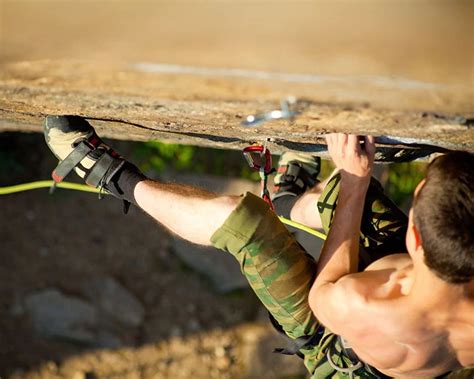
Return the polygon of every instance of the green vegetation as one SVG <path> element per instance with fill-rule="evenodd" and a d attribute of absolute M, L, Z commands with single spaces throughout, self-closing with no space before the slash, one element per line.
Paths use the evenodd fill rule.
<path fill-rule="evenodd" d="M 157 172 L 162 172 L 167 168 L 171 168 L 177 170 L 181 170 L 192 169 L 194 156 L 196 148 L 192 146 L 173 144 L 168 144 L 156 141 L 148 141 L 150 142 L 137 143 L 134 151 L 135 159 L 139 162 L 140 168 L 144 171 L 153 170 Z"/>
<path fill-rule="evenodd" d="M 408 163 L 391 164 L 388 168 L 388 179 L 385 187 L 387 195 L 399 206 L 406 204 L 412 197 L 413 192 L 419 182 L 423 179 L 426 166 L 425 163 L 412 162 Z"/>
<path fill-rule="evenodd" d="M 230 177 L 239 177 L 254 180 L 259 180 L 259 174 L 249 168 L 241 152 L 184 145 L 170 144 L 157 141 L 151 141 L 137 144 L 134 153 L 134 160 L 144 172 L 152 170 L 159 173 L 169 169 L 174 170 L 201 173 Z"/>

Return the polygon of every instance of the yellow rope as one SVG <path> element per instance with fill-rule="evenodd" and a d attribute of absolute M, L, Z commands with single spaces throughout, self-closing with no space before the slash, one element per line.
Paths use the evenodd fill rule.
<path fill-rule="evenodd" d="M 10 194 L 42 188 L 50 188 L 56 183 L 52 180 L 45 180 L 41 181 L 38 181 L 16 185 L 4 187 L 0 187 L 0 195 L 5 195 Z M 293 221 L 281 216 L 279 216 L 280 221 L 285 224 L 299 229 L 304 231 L 317 237 L 324 240 L 326 239 L 326 235 L 305 225 Z M 56 184 L 56 187 L 66 189 L 95 193 L 99 193 L 99 190 L 95 188 L 86 185 L 68 182 L 61 182 Z"/>
<path fill-rule="evenodd" d="M 323 240 L 326 240 L 326 235 L 323 233 L 309 227 L 303 224 L 293 221 L 281 216 L 279 216 L 280 221 L 285 224 L 296 228 L 302 230 L 319 238 Z"/>
<path fill-rule="evenodd" d="M 0 195 L 5 195 L 20 192 L 36 189 L 43 188 L 51 188 L 55 182 L 52 180 L 42 180 L 44 181 L 39 181 L 10 186 L 4 187 L 0 187 Z M 56 183 L 56 187 L 66 189 L 83 191 L 88 192 L 97 193 L 100 191 L 97 189 L 86 185 L 67 182 Z"/>

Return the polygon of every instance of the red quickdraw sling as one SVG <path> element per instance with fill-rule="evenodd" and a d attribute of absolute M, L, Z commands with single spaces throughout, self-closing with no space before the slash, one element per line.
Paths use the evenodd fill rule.
<path fill-rule="evenodd" d="M 270 197 L 270 194 L 267 188 L 267 183 L 268 177 L 274 170 L 272 167 L 272 160 L 270 152 L 266 145 L 251 145 L 253 146 L 246 147 L 243 151 L 244 156 L 248 163 L 251 169 L 258 171 L 261 179 L 261 196 L 265 202 L 267 202 L 273 211 L 274 207 Z"/>

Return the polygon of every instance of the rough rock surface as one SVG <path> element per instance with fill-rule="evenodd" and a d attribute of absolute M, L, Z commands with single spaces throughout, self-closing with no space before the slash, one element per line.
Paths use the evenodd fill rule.
<path fill-rule="evenodd" d="M 360 95 L 355 99 L 346 97 L 345 81 L 322 85 L 309 82 L 296 83 L 276 78 L 261 79 L 207 75 L 153 72 L 142 72 L 134 66 L 62 61 L 41 61 L 0 65 L 0 130 L 35 131 L 40 133 L 44 116 L 48 114 L 71 114 L 83 116 L 96 123 L 100 135 L 127 140 L 144 140 L 161 139 L 188 144 L 195 144 L 230 149 L 239 149 L 252 143 L 268 141 L 270 149 L 276 153 L 287 150 L 325 152 L 323 134 L 338 131 L 356 134 L 370 134 L 378 136 L 378 146 L 408 146 L 413 149 L 429 145 L 445 148 L 474 150 L 474 140 L 472 99 L 473 93 L 472 86 L 403 88 L 389 81 L 383 85 L 356 82 Z M 291 122 L 281 120 L 250 128 L 240 124 L 247 115 L 278 108 L 279 100 L 291 92 L 303 100 L 295 107 L 302 113 Z M 331 91 L 320 91 L 327 85 L 341 96 L 327 96 Z"/>

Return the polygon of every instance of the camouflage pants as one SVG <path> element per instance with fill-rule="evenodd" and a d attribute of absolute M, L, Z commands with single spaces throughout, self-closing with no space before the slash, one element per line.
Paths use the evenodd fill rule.
<path fill-rule="evenodd" d="M 234 255 L 239 262 L 243 273 L 258 297 L 290 338 L 295 339 L 306 336 L 311 336 L 322 330 L 323 334 L 315 346 L 303 347 L 300 351 L 304 357 L 305 365 L 314 378 L 349 378 L 349 374 L 336 370 L 334 365 L 344 369 L 353 365 L 349 357 L 344 354 L 339 337 L 327 329 L 323 329 L 314 316 L 308 304 L 308 295 L 316 273 L 316 263 L 312 257 L 306 253 L 264 201 L 248 192 L 230 216 L 211 238 L 213 245 Z M 366 259 L 361 259 L 361 269 L 374 260 L 386 255 L 405 251 L 404 238 L 407 220 L 405 215 L 385 196 L 379 183 L 374 180 L 369 188 L 364 209 L 364 220 L 361 227 L 361 243 Z M 330 227 L 337 201 L 340 177 L 334 176 L 324 190 L 317 205 L 326 233 Z M 353 378 L 377 378 L 377 376 L 362 368 L 354 371 Z"/>

